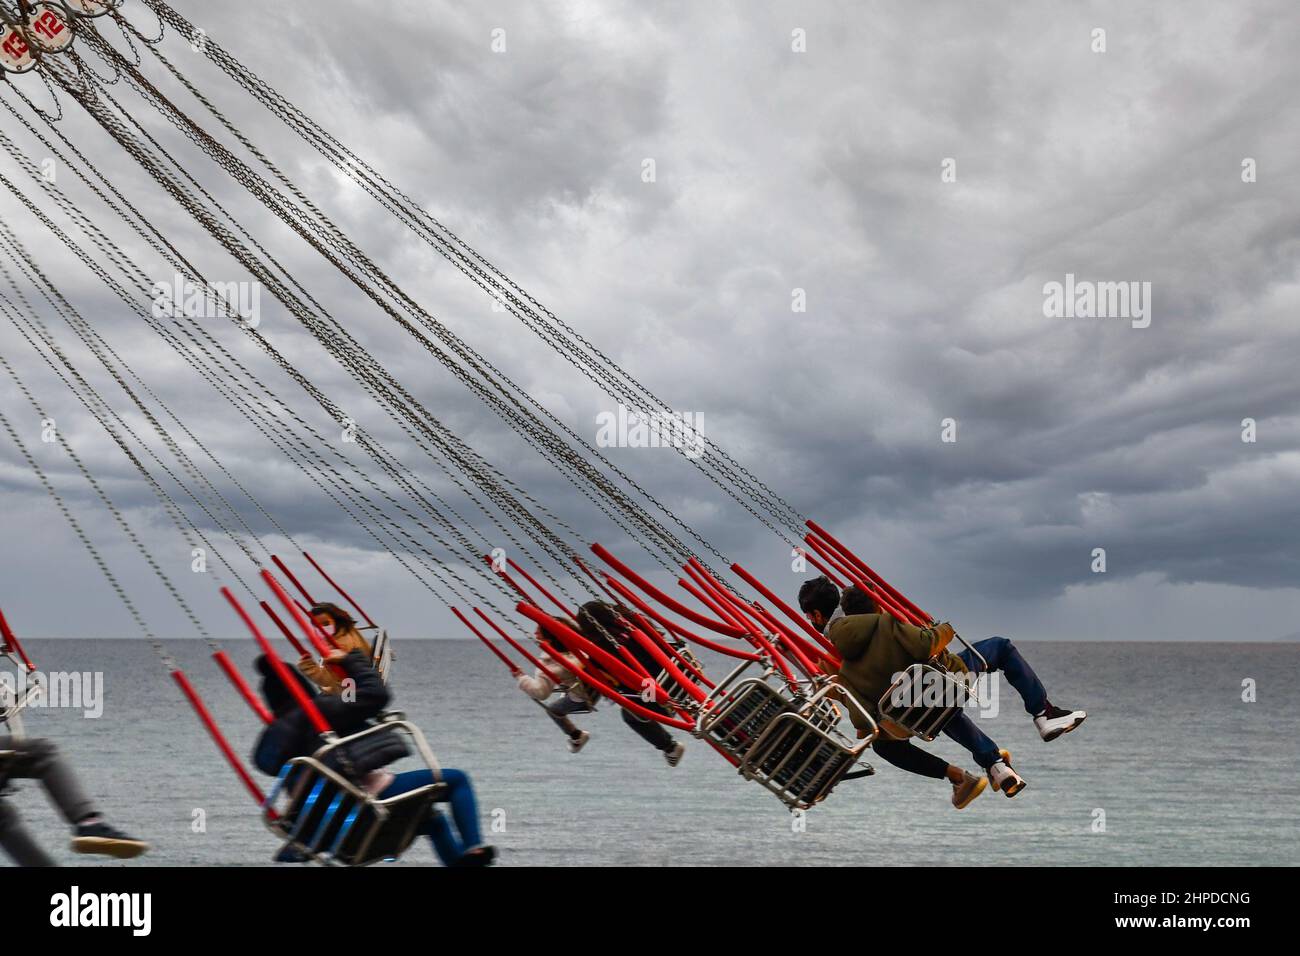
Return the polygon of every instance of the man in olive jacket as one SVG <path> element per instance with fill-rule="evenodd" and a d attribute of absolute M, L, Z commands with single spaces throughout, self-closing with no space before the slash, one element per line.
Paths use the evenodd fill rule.
<path fill-rule="evenodd" d="M 963 661 L 945 650 L 954 633 L 950 624 L 944 623 L 928 628 L 919 628 L 890 616 L 872 612 L 847 614 L 832 621 L 825 632 L 844 660 L 838 673 L 877 719 L 877 703 L 894 681 L 896 675 L 916 663 L 937 660 L 949 671 L 964 672 L 968 669 Z"/>
<path fill-rule="evenodd" d="M 877 703 L 898 674 L 917 662 L 937 662 L 951 670 L 968 671 L 965 661 L 945 651 L 954 634 L 952 626 L 945 623 L 922 629 L 879 612 L 870 598 L 855 587 L 846 588 L 842 615 L 836 612 L 841 600 L 838 590 L 825 576 L 806 582 L 799 592 L 799 605 L 814 626 L 821 628 L 843 658 L 838 675 L 873 715 L 878 716 Z M 950 718 L 943 732 L 970 752 L 985 771 L 993 788 L 1014 797 L 1027 783 L 1010 765 L 1010 755 L 982 732 L 963 710 Z"/>

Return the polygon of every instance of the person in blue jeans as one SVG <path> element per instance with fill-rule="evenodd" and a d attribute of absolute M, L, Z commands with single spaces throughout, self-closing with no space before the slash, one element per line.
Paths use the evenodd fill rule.
<path fill-rule="evenodd" d="M 1050 741 L 1075 729 L 1087 717 L 1086 712 L 1065 710 L 1052 705 L 1040 680 L 1011 641 L 1003 637 L 994 637 L 972 644 L 973 649 L 967 649 L 955 654 L 972 673 L 1001 671 L 1021 697 L 1026 710 L 1033 719 L 1042 739 Z M 1013 769 L 1003 782 L 995 778 L 997 764 L 1005 764 L 1009 769 L 1010 755 L 979 729 L 975 722 L 963 711 L 950 720 L 944 728 L 944 734 L 972 753 L 978 764 L 988 772 L 995 785 L 1010 797 L 1023 789 L 1025 782 Z"/>
<path fill-rule="evenodd" d="M 1050 741 L 1077 728 L 1087 716 L 1084 711 L 1058 708 L 1051 703 L 1041 682 L 1012 642 L 1001 636 L 978 642 L 958 655 L 944 653 L 953 667 L 961 666 L 974 673 L 1001 671 L 1020 695 L 1043 740 Z M 944 733 L 972 754 L 979 766 L 985 770 L 994 789 L 1009 797 L 1015 796 L 1027 784 L 1011 766 L 1009 751 L 1001 748 L 978 727 L 968 714 L 959 711 L 944 727 Z M 800 607 L 813 625 L 827 633 L 838 608 L 844 616 L 875 614 L 881 613 L 871 598 L 855 586 L 847 587 L 841 596 L 834 584 L 824 577 L 805 582 L 799 593 Z"/>
<path fill-rule="evenodd" d="M 450 805 L 451 821 L 435 808 L 431 809 L 430 816 L 417 832 L 429 838 L 439 859 L 448 867 L 467 867 L 489 865 L 495 856 L 495 849 L 482 843 L 476 798 L 468 775 L 458 769 L 440 768 L 441 781 L 448 787 L 447 801 Z M 391 782 L 378 793 L 379 799 L 388 799 L 435 782 L 433 772 L 427 768 L 397 773 Z"/>
<path fill-rule="evenodd" d="M 322 694 L 296 670 L 287 672 L 310 697 L 332 729 L 344 738 L 372 725 L 388 706 L 392 695 L 364 653 L 334 649 L 324 661 L 353 682 L 349 694 Z M 262 772 L 275 777 L 291 758 L 316 752 L 322 742 L 308 718 L 266 657 L 259 657 L 254 664 L 262 677 L 262 695 L 275 719 L 263 729 L 254 750 L 253 762 Z M 451 806 L 451 821 L 434 807 L 418 832 L 429 837 L 437 855 L 448 866 L 473 867 L 490 865 L 495 856 L 495 848 L 482 844 L 474 792 L 468 776 L 461 771 L 445 767 L 439 772 L 448 789 L 447 801 Z M 395 774 L 380 767 L 353 781 L 384 799 L 433 783 L 433 771 L 427 768 Z M 289 846 L 276 857 L 276 862 L 303 862 L 307 856 Z"/>

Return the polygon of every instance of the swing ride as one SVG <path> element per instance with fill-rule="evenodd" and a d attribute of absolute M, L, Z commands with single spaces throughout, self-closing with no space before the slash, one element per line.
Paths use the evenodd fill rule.
<path fill-rule="evenodd" d="M 674 415 L 673 409 L 165 1 L 140 0 L 158 28 L 146 36 L 115 0 L 0 2 L 0 98 L 15 137 L 0 127 L 0 147 L 10 160 L 0 184 L 43 231 L 89 269 L 139 325 L 135 332 L 185 366 L 277 463 L 285 463 L 469 630 L 516 676 L 525 672 L 510 652 L 560 686 L 546 660 L 566 662 L 580 683 L 637 717 L 690 733 L 793 811 L 823 802 L 842 781 L 872 773 L 862 757 L 881 731 L 873 713 L 924 739 L 932 739 L 965 701 L 932 706 L 897 703 L 926 679 L 961 683 L 933 662 L 910 669 L 880 701 L 862 701 L 833 678 L 840 661 L 834 645 L 766 584 L 720 550 L 426 308 L 374 259 L 164 52 L 167 35 L 175 36 L 492 299 L 605 395 L 651 414 Z M 311 619 L 316 599 L 267 538 L 288 543 L 374 634 L 370 663 L 387 684 L 392 660 L 388 635 L 212 450 L 203 425 L 187 423 L 58 288 L 63 275 L 43 268 L 11 224 L 0 218 L 0 312 L 137 472 L 188 552 L 210 555 L 219 590 L 318 735 L 316 749 L 288 760 L 265 792 L 6 415 L 0 423 L 152 647 L 285 850 L 319 863 L 358 866 L 401 856 L 446 790 L 437 760 L 420 730 L 395 711 L 359 731 L 341 735 L 328 723 L 248 608 L 259 610 L 299 658 L 328 659 L 333 641 Z M 581 534 L 440 419 L 395 372 L 336 317 L 239 214 L 269 214 L 368 303 L 369 314 L 392 325 L 496 417 L 522 447 L 562 475 L 601 526 L 632 544 L 685 592 L 677 597 Z M 354 401 L 312 379 L 290 344 L 249 322 L 226 289 L 110 176 L 122 154 L 139 167 L 180 216 L 217 244 L 358 387 L 384 424 L 401 431 L 402 454 L 347 412 Z M 855 585 L 889 615 L 923 628 L 934 619 L 710 440 L 681 458 L 838 586 Z M 213 659 L 263 727 L 275 717 L 141 538 L 126 514 L 60 431 L 57 446 L 211 651 Z M 379 735 L 391 735 L 431 773 L 431 783 L 385 800 L 364 786 L 350 759 Z M 197 293 L 203 308 L 160 314 L 151 307 L 159 268 Z M 594 598 L 616 610 L 620 637 L 586 634 L 576 623 L 580 606 Z M 16 363 L 0 354 L 0 366 L 36 414 L 46 414 Z M 537 629 L 539 656 L 503 623 L 512 612 Z M 76 141 L 61 119 L 76 109 L 99 138 Z M 20 135 L 68 172 L 61 180 L 43 174 Z M 31 667 L 1 615 L 5 656 Z M 702 659 L 711 654 L 736 662 L 725 676 L 710 676 Z M 215 173 L 245 202 L 217 198 L 208 182 Z M 28 94 L 42 83 L 58 110 L 43 109 Z M 336 427 L 354 436 L 355 453 L 337 447 Z M 608 570 L 597 572 L 583 557 L 588 548 Z M 131 236 L 120 243 L 99 218 Z"/>

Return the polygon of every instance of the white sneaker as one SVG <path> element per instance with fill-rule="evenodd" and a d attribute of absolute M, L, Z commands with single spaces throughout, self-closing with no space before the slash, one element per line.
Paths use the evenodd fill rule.
<path fill-rule="evenodd" d="M 1054 739 L 1077 728 L 1087 717 L 1087 713 L 1081 710 L 1069 711 L 1050 705 L 1043 713 L 1034 717 L 1034 722 L 1042 739 L 1046 742 Z"/>
<path fill-rule="evenodd" d="M 684 743 L 676 742 L 671 750 L 664 753 L 665 759 L 670 767 L 676 767 L 679 763 L 685 751 Z"/>
<path fill-rule="evenodd" d="M 987 775 L 994 790 L 1003 792 L 1008 798 L 1013 797 L 1026 787 L 1027 783 L 1010 765 L 1010 753 L 1006 750 L 1000 750 L 1001 759 L 988 768 Z"/>
<path fill-rule="evenodd" d="M 568 746 L 571 753 L 578 753 L 586 744 L 590 738 L 590 733 L 582 730 L 577 737 L 570 737 L 568 741 Z"/>

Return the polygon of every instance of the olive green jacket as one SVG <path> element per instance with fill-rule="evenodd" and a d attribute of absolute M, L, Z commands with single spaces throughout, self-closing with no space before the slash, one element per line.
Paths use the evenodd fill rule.
<path fill-rule="evenodd" d="M 878 717 L 878 701 L 894 681 L 895 675 L 915 663 L 930 660 L 934 631 L 930 628 L 920 628 L 883 614 L 859 614 L 840 617 L 831 622 L 826 633 L 843 659 L 839 672 L 842 681 L 855 695 L 873 717 Z M 939 662 L 951 670 L 964 672 L 968 669 L 961 659 L 944 650 L 939 656 Z M 853 721 L 861 730 L 860 717 Z"/>

